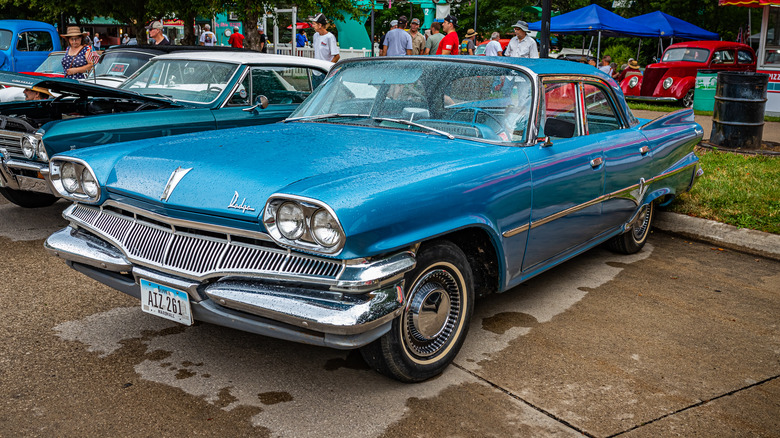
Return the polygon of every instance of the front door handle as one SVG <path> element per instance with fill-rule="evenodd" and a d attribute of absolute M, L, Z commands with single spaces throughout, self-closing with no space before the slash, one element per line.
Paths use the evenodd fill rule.
<path fill-rule="evenodd" d="M 643 155 L 643 156 L 649 153 L 650 149 L 647 145 L 643 146 L 642 146 L 639 151 L 640 151 L 641 155 Z"/>
<path fill-rule="evenodd" d="M 591 167 L 595 169 L 599 167 L 603 163 L 603 159 L 600 157 L 599 157 L 592 159 L 590 162 Z"/>

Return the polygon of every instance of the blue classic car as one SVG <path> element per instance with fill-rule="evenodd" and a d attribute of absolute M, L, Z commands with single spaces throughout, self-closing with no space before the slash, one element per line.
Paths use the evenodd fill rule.
<path fill-rule="evenodd" d="M 139 139 L 155 138 L 184 133 L 270 123 L 285 119 L 324 78 L 332 63 L 307 58 L 270 55 L 237 49 L 226 51 L 177 52 L 156 57 L 140 69 L 116 89 L 63 78 L 44 78 L 15 73 L 0 73 L 0 83 L 5 85 L 47 89 L 59 97 L 53 99 L 0 104 L 0 194 L 19 206 L 31 208 L 51 205 L 57 200 L 46 180 L 49 157 L 63 151 Z M 114 60 L 111 67 L 118 74 L 132 67 L 131 63 Z"/>
<path fill-rule="evenodd" d="M 140 299 L 143 311 L 187 325 L 204 321 L 274 337 L 342 349 L 360 348 L 364 359 L 379 372 L 403 381 L 421 381 L 441 373 L 457 354 L 466 336 L 476 296 L 507 290 L 603 242 L 623 254 L 640 251 L 647 239 L 656 206 L 689 189 L 701 172 L 693 149 L 703 135 L 690 110 L 682 110 L 653 121 L 637 120 L 627 108 L 619 88 L 599 70 L 565 61 L 504 58 L 405 57 L 347 60 L 336 65 L 322 85 L 284 123 L 194 134 L 58 154 L 50 162 L 51 181 L 62 196 L 75 201 L 64 213 L 71 225 L 47 238 L 46 249 L 82 273 Z"/>

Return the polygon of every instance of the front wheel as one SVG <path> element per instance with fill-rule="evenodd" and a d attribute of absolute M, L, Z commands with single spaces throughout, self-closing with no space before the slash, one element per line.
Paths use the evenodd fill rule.
<path fill-rule="evenodd" d="M 655 211 L 654 202 L 643 205 L 631 225 L 631 229 L 622 234 L 615 237 L 607 242 L 607 247 L 616 252 L 624 254 L 633 254 L 639 252 L 645 244 L 649 235 L 650 230 Z"/>
<path fill-rule="evenodd" d="M 689 108 L 693 106 L 694 100 L 694 89 L 689 89 L 685 95 L 682 100 L 682 103 L 684 107 Z"/>
<path fill-rule="evenodd" d="M 459 247 L 448 241 L 440 241 L 422 249 L 419 254 L 416 267 L 405 276 L 406 303 L 402 315 L 393 321 L 391 330 L 379 339 L 361 349 L 361 353 L 368 364 L 382 374 L 403 382 L 421 382 L 439 374 L 452 362 L 459 351 L 467 334 L 472 313 L 474 297 L 472 272 L 466 257 Z"/>
<path fill-rule="evenodd" d="M 11 202 L 21 207 L 28 208 L 38 208 L 50 206 L 57 202 L 58 198 L 52 195 L 43 193 L 23 191 L 13 189 L 7 188 L 0 188 L 0 195 L 1 195 Z"/>

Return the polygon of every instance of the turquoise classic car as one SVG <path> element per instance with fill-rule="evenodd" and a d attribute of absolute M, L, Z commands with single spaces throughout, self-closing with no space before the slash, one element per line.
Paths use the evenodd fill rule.
<path fill-rule="evenodd" d="M 51 181 L 61 195 L 75 202 L 63 212 L 71 225 L 47 238 L 46 248 L 78 271 L 139 299 L 143 311 L 187 325 L 204 321 L 277 338 L 343 349 L 359 348 L 368 364 L 390 377 L 409 382 L 425 380 L 442 372 L 457 354 L 466 337 L 475 297 L 507 290 L 595 246 L 605 244 L 622 254 L 640 251 L 647 240 L 656 207 L 689 190 L 701 171 L 693 149 L 703 135 L 690 110 L 681 110 L 653 121 L 635 119 L 615 83 L 597 69 L 564 61 L 505 58 L 404 57 L 348 60 L 337 64 L 320 87 L 284 123 L 201 133 L 58 154 L 50 162 Z"/>
<path fill-rule="evenodd" d="M 333 63 L 306 58 L 271 55 L 237 49 L 223 51 L 177 52 L 156 57 L 116 88 L 61 78 L 38 77 L 15 73 L 0 73 L 0 84 L 47 90 L 58 97 L 51 99 L 0 104 L 0 194 L 19 206 L 31 208 L 52 205 L 57 199 L 47 180 L 49 157 L 59 152 L 138 139 L 149 139 L 178 134 L 276 122 L 287 117 L 324 78 Z M 129 62 L 114 60 L 111 67 L 118 75 L 133 67 Z"/>

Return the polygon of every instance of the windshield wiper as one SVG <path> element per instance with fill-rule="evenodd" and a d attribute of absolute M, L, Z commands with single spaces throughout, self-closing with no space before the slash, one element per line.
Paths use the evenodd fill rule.
<path fill-rule="evenodd" d="M 407 120 L 403 119 L 394 119 L 390 118 L 372 117 L 376 121 L 384 121 L 396 123 L 403 124 L 420 128 L 435 133 L 448 137 L 450 140 L 456 138 L 451 134 L 447 132 L 430 127 L 422 124 Z"/>
<path fill-rule="evenodd" d="M 320 120 L 334 118 L 371 118 L 370 114 L 348 114 L 331 113 L 327 114 L 298 117 L 285 119 L 283 122 L 297 121 L 302 120 L 310 121 L 315 120 Z"/>

